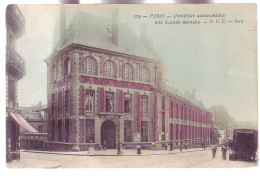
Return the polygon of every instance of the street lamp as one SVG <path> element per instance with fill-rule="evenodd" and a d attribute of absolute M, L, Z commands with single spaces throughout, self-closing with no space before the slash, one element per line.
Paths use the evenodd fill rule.
<path fill-rule="evenodd" d="M 182 129 L 180 133 L 181 140 L 180 147 L 180 151 L 182 151 Z"/>
<path fill-rule="evenodd" d="M 120 155 L 121 153 L 120 140 L 120 124 L 117 125 L 118 135 L 118 150 L 117 154 Z"/>

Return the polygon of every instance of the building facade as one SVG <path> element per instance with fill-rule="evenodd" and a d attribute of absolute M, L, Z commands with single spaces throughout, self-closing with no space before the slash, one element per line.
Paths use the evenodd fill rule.
<path fill-rule="evenodd" d="M 25 62 L 23 58 L 17 53 L 16 48 L 16 40 L 20 38 L 24 34 L 25 30 L 25 22 L 24 17 L 17 5 L 8 5 L 6 9 L 6 21 L 7 35 L 6 58 L 6 161 L 9 162 L 13 160 L 17 160 L 20 159 L 19 146 L 19 129 L 20 127 L 11 115 L 11 113 L 19 114 L 20 112 L 18 108 L 17 97 L 17 84 L 20 79 L 24 77 L 25 73 Z"/>
<path fill-rule="evenodd" d="M 222 106 L 212 106 L 210 109 L 210 110 L 212 114 L 213 123 L 214 123 L 224 128 L 225 134 L 225 140 L 232 140 L 233 138 L 233 132 L 236 127 L 236 123 L 234 119 L 230 116 L 226 107 Z"/>
<path fill-rule="evenodd" d="M 115 148 L 120 143 L 126 148 L 132 148 L 141 143 L 143 148 L 150 148 L 153 144 L 160 148 L 163 143 L 174 142 L 175 146 L 185 143 L 192 146 L 198 145 L 203 142 L 209 142 L 211 115 L 194 97 L 188 99 L 178 91 L 166 89 L 166 70 L 159 61 L 146 36 L 147 27 L 142 24 L 140 39 L 125 25 L 118 22 L 118 12 L 116 8 L 112 13 L 112 20 L 78 11 L 68 26 L 66 24 L 66 9 L 61 7 L 60 41 L 51 54 L 45 61 L 47 65 L 48 75 L 48 150 L 87 150 L 90 145 L 99 148 L 106 140 L 107 148 Z"/>
<path fill-rule="evenodd" d="M 37 104 L 30 107 L 19 107 L 20 110 L 22 115 L 30 125 L 34 128 L 40 133 L 47 133 L 47 105 L 41 105 L 41 103 Z M 22 127 L 20 127 L 20 133 L 28 133 L 28 131 Z"/>

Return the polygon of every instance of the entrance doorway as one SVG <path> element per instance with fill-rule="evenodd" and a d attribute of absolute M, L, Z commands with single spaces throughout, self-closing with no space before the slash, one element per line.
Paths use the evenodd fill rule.
<path fill-rule="evenodd" d="M 101 143 L 102 145 L 105 140 L 106 142 L 106 148 L 109 149 L 114 149 L 116 145 L 116 127 L 115 123 L 109 120 L 108 120 L 104 122 L 103 123 L 101 126 Z"/>

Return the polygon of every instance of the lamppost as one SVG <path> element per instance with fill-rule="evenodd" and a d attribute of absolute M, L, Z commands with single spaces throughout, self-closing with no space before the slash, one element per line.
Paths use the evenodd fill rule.
<path fill-rule="evenodd" d="M 180 147 L 180 151 L 182 151 L 182 129 L 180 133 L 181 140 Z"/>
<path fill-rule="evenodd" d="M 118 150 L 117 154 L 120 155 L 121 153 L 120 140 L 120 124 L 117 125 L 118 135 Z"/>

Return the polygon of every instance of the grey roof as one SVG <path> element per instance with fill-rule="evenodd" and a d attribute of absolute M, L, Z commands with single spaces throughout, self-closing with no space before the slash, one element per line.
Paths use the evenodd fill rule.
<path fill-rule="evenodd" d="M 29 113 L 23 113 L 21 114 L 25 117 L 26 121 L 27 119 L 30 120 L 42 120 L 43 121 L 44 120 L 41 114 L 36 112 L 33 112 Z"/>
<path fill-rule="evenodd" d="M 155 54 L 153 50 L 149 50 L 129 27 L 125 24 L 119 22 L 118 31 L 119 34 L 118 39 L 118 46 L 112 42 L 112 32 L 111 34 L 112 26 L 112 20 L 103 17 L 90 14 L 86 12 L 77 11 L 71 22 L 67 27 L 65 42 L 61 47 L 59 43 L 57 44 L 52 53 L 61 49 L 73 43 L 97 48 L 130 55 L 151 59 L 156 60 L 158 56 Z"/>
<path fill-rule="evenodd" d="M 21 114 L 25 117 L 26 121 L 27 119 L 30 120 L 44 120 L 41 114 L 41 113 L 35 111 L 36 109 L 36 107 L 19 107 L 21 111 Z"/>
<path fill-rule="evenodd" d="M 190 92 L 186 92 L 185 94 L 181 93 L 178 89 L 173 88 L 169 86 L 167 86 L 166 89 L 167 93 L 175 97 L 176 99 L 191 105 L 203 110 L 209 112 L 205 107 L 202 102 L 196 99 Z"/>

